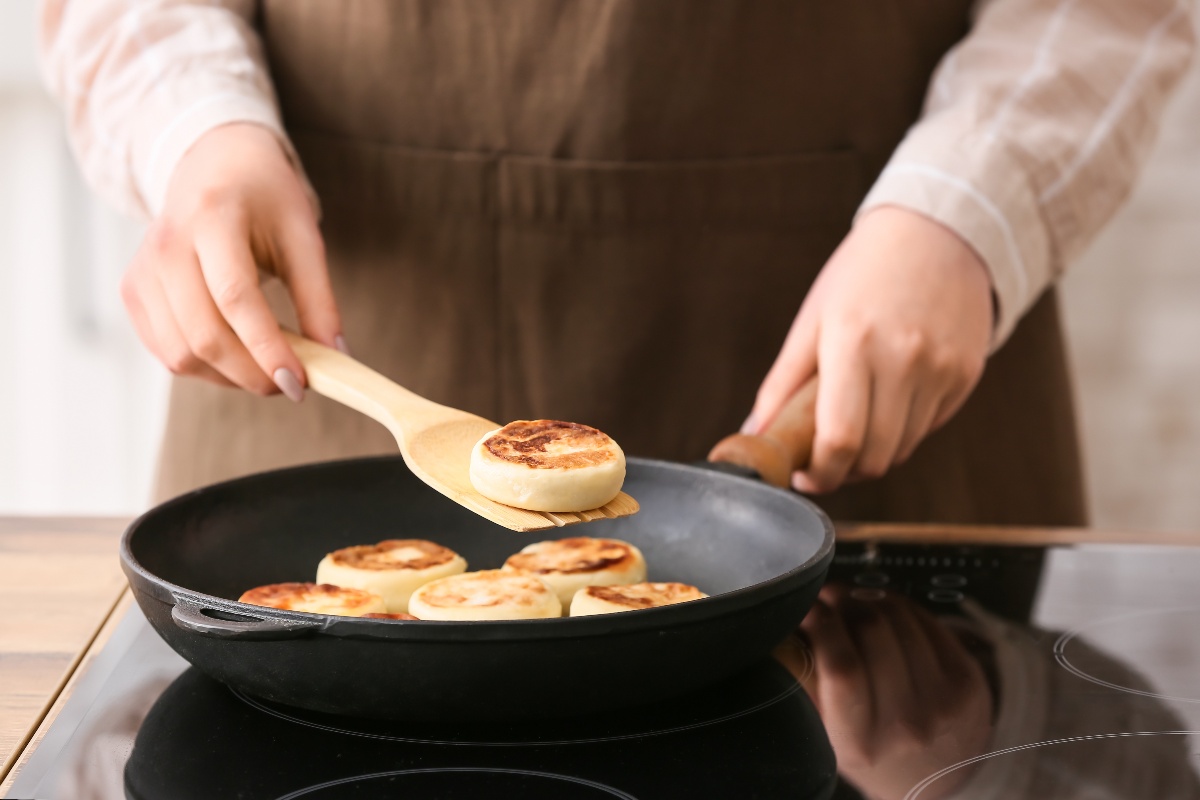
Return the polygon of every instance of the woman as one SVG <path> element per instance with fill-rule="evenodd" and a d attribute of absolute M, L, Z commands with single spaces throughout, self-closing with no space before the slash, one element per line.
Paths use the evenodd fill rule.
<path fill-rule="evenodd" d="M 821 374 L 814 459 L 793 481 L 838 518 L 1046 524 L 1080 524 L 1084 509 L 1069 383 L 1052 282 L 1126 196 L 1167 95 L 1191 58 L 1190 4 L 1165 1 L 992 0 L 973 13 L 968 0 L 893 7 L 869 2 L 634 0 L 166 2 L 44 2 L 43 49 L 51 82 L 68 107 L 74 143 L 94 184 L 154 220 L 122 288 L 141 340 L 183 379 L 174 385 L 158 490 L 160 497 L 232 475 L 286 464 L 393 450 L 383 429 L 318 397 L 295 407 L 254 394 L 303 395 L 304 371 L 278 332 L 276 319 L 354 355 L 422 395 L 499 421 L 546 416 L 589 422 L 611 433 L 632 454 L 690 461 L 740 424 L 759 430 L 813 373 Z M 258 269 L 281 278 L 258 290 Z M 320 230 L 306 175 L 323 209 Z"/>

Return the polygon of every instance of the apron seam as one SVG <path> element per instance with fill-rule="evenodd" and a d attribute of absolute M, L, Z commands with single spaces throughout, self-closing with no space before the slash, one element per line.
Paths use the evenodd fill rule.
<path fill-rule="evenodd" d="M 502 229 L 500 207 L 500 168 L 501 154 L 494 154 L 489 157 L 484 173 L 485 187 L 485 212 L 490 228 L 490 256 L 492 272 L 493 334 L 493 352 L 496 375 L 494 382 L 494 414 L 500 425 L 507 424 L 509 417 L 506 406 L 510 377 L 506 357 L 509 350 L 505 345 L 505 333 L 507 321 L 504 317 L 505 304 L 502 298 L 503 283 L 500 238 Z"/>

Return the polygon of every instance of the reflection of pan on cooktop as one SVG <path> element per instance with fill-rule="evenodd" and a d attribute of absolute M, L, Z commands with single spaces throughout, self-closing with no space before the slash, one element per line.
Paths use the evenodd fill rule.
<path fill-rule="evenodd" d="M 565 800 L 613 797 L 643 799 L 687 797 L 830 798 L 836 781 L 835 759 L 814 707 L 786 670 L 774 661 L 767 661 L 696 694 L 623 712 L 585 718 L 517 723 L 412 723 L 346 718 L 278 706 L 237 694 L 190 668 L 162 694 L 139 731 L 126 770 L 126 794 L 136 800 L 248 797 L 260 798 L 401 797 L 412 799 L 489 796 Z"/>

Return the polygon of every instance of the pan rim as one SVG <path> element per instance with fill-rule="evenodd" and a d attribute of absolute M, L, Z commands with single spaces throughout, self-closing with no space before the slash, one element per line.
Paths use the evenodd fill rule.
<path fill-rule="evenodd" d="M 313 634 L 343 638 L 417 642 L 473 642 L 522 641 L 601 636 L 616 633 L 699 624 L 793 590 L 814 580 L 822 580 L 835 549 L 835 531 L 831 519 L 817 504 L 797 493 L 774 487 L 754 479 L 680 463 L 640 457 L 626 458 L 631 466 L 706 477 L 715 480 L 743 482 L 748 491 L 784 497 L 815 516 L 822 526 L 822 540 L 811 556 L 797 566 L 767 580 L 697 600 L 666 606 L 584 617 L 563 617 L 525 620 L 409 621 L 336 616 L 256 606 L 207 594 L 175 584 L 151 573 L 134 556 L 130 542 L 140 528 L 169 510 L 193 501 L 194 497 L 263 478 L 318 471 L 339 465 L 404 460 L 398 455 L 381 455 L 322 461 L 248 474 L 194 489 L 153 506 L 133 520 L 122 535 L 119 550 L 121 564 L 136 595 L 147 594 L 166 605 L 188 604 L 227 613 L 309 627 Z"/>

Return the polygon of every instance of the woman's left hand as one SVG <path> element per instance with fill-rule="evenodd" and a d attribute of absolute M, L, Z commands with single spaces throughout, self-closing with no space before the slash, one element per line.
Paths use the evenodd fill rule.
<path fill-rule="evenodd" d="M 880 207 L 864 214 L 821 271 L 798 314 L 776 360 L 762 384 L 744 432 L 758 433 L 771 421 L 788 398 L 815 373 L 820 373 L 813 452 L 808 468 L 793 475 L 793 487 L 807 493 L 829 492 L 850 481 L 879 477 L 908 458 L 922 439 L 950 419 L 964 402 L 982 375 L 992 330 L 993 311 L 990 278 L 982 261 L 958 235 L 928 217 L 897 207 Z"/>

